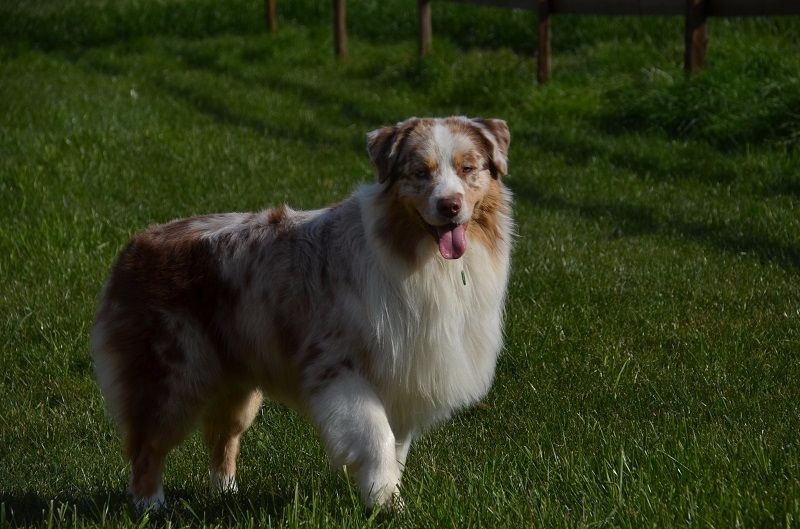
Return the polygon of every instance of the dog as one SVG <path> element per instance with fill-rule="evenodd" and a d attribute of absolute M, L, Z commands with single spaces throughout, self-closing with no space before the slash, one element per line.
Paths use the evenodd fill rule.
<path fill-rule="evenodd" d="M 377 183 L 361 185 L 343 202 L 315 211 L 295 211 L 284 205 L 257 213 L 212 214 L 171 221 L 139 232 L 120 253 L 102 293 L 90 337 L 96 377 L 108 411 L 119 428 L 131 472 L 128 492 L 137 511 L 164 506 L 162 476 L 166 455 L 199 424 L 210 455 L 210 479 L 215 490 L 236 491 L 236 462 L 242 433 L 250 426 L 265 396 L 282 401 L 311 419 L 333 464 L 355 477 L 365 506 L 391 509 L 401 505 L 400 483 L 410 445 L 423 431 L 488 394 L 502 344 L 502 324 L 514 227 L 511 192 L 504 185 L 510 134 L 502 119 L 443 118 L 412 118 L 367 134 L 367 150 L 377 172 Z"/>

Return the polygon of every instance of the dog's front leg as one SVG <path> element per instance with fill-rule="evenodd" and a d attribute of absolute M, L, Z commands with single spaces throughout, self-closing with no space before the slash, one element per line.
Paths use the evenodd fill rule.
<path fill-rule="evenodd" d="M 328 381 L 324 387 L 315 391 L 311 405 L 311 412 L 332 463 L 337 466 L 346 465 L 355 476 L 364 502 L 368 508 L 377 506 L 390 508 L 400 504 L 399 489 L 401 470 L 397 460 L 395 437 L 391 429 L 383 404 L 367 381 L 357 374 L 349 371 Z"/>
<path fill-rule="evenodd" d="M 404 435 L 398 435 L 395 444 L 395 457 L 400 469 L 401 475 L 405 468 L 406 462 L 411 443 L 414 438 L 413 432 L 409 432 Z"/>

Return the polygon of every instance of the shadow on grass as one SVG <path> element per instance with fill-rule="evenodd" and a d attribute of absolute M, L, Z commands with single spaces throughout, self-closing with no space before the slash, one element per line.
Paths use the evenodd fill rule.
<path fill-rule="evenodd" d="M 195 110 L 198 114 L 208 117 L 218 124 L 244 128 L 263 136 L 300 143 L 312 149 L 327 147 L 339 149 L 346 148 L 361 152 L 365 147 L 365 136 L 367 132 L 385 123 L 387 117 L 360 104 L 356 99 L 318 87 L 311 83 L 284 77 L 279 71 L 272 75 L 262 72 L 246 75 L 235 69 L 217 64 L 214 57 L 189 56 L 180 57 L 186 68 L 175 75 L 147 78 L 147 82 L 155 89 Z M 245 100 L 267 99 L 272 95 L 286 96 L 301 100 L 301 107 L 324 117 L 317 119 L 313 114 L 309 119 L 300 112 L 274 121 L 262 115 L 258 108 L 236 108 Z M 129 65 L 115 64 L 76 52 L 66 52 L 61 55 L 67 60 L 88 72 L 109 76 L 134 74 Z M 212 83 L 200 83 L 188 77 L 197 73 L 213 76 Z M 339 131 L 354 125 L 359 127 L 359 134 L 343 134 Z M 228 89 L 231 85 L 245 93 L 234 95 Z M 215 87 L 217 83 L 224 88 Z"/>
<path fill-rule="evenodd" d="M 800 199 L 800 180 L 794 179 L 796 180 L 785 180 L 774 184 L 767 187 L 764 194 L 771 197 L 780 196 L 792 197 L 790 198 Z"/>
<path fill-rule="evenodd" d="M 660 220 L 653 208 L 622 203 L 604 202 L 594 202 L 576 203 L 557 196 L 545 194 L 533 184 L 518 178 L 511 186 L 516 197 L 529 202 L 535 206 L 550 210 L 567 212 L 589 220 L 595 221 L 605 219 L 615 224 L 610 237 L 620 237 L 644 235 L 657 235 L 677 237 L 699 243 L 711 248 L 737 255 L 749 255 L 754 256 L 764 263 L 771 263 L 796 272 L 800 270 L 800 248 L 768 236 L 747 231 L 734 226 L 709 225 L 696 222 L 687 222 L 676 219 Z"/>
<path fill-rule="evenodd" d="M 0 520 L 0 526 L 4 522 L 12 526 L 37 525 L 63 525 L 75 519 L 101 524 L 120 525 L 127 521 L 138 523 L 143 518 L 132 511 L 127 496 L 121 492 L 95 491 L 85 495 L 61 496 L 46 498 L 34 492 L 0 492 L 0 501 L 4 506 L 6 520 Z M 201 497 L 184 490 L 168 490 L 168 508 L 147 516 L 157 527 L 168 524 L 182 526 L 193 523 L 199 523 L 222 526 L 235 524 L 244 519 L 257 519 L 264 514 L 274 519 L 278 518 L 284 514 L 287 506 L 295 500 L 291 494 L 243 494 Z"/>
<path fill-rule="evenodd" d="M 383 123 L 386 119 L 385 112 L 377 112 L 366 107 L 359 101 L 353 98 L 349 98 L 340 92 L 336 93 L 319 88 L 316 84 L 289 78 L 280 71 L 260 72 L 248 75 L 241 73 L 241 69 L 232 69 L 218 64 L 215 57 L 191 55 L 182 57 L 183 62 L 191 69 L 203 71 L 220 77 L 229 79 L 256 91 L 271 91 L 292 95 L 302 99 L 305 106 L 321 110 L 337 109 L 339 125 L 358 124 L 368 127 L 374 127 Z M 257 64 L 254 60 L 242 54 L 242 59 L 251 64 Z"/>
<path fill-rule="evenodd" d="M 274 123 L 256 116 L 238 112 L 232 108 L 221 99 L 190 87 L 172 83 L 166 80 L 155 81 L 155 86 L 170 96 L 187 104 L 199 113 L 208 117 L 219 124 L 246 128 L 260 135 L 301 142 L 315 148 L 339 144 L 341 140 L 335 137 L 323 134 L 299 121 L 291 123 Z"/>
<path fill-rule="evenodd" d="M 6 520 L 0 520 L 0 526 L 4 521 L 12 526 L 19 525 L 36 525 L 67 516 L 73 516 L 98 522 L 106 520 L 114 513 L 123 512 L 127 507 L 127 500 L 124 494 L 103 492 L 98 491 L 84 495 L 74 496 L 45 497 L 31 491 L 0 492 L 0 501 L 4 506 Z"/>
<path fill-rule="evenodd" d="M 673 182 L 683 180 L 692 180 L 707 184 L 726 184 L 733 181 L 737 174 L 731 162 L 718 156 L 710 156 L 702 151 L 706 144 L 701 144 L 682 149 L 680 155 L 670 151 L 678 146 L 666 146 L 658 151 L 659 156 L 627 149 L 623 146 L 618 149 L 610 149 L 606 144 L 602 145 L 594 144 L 590 139 L 585 137 L 573 140 L 565 137 L 561 131 L 552 134 L 536 132 L 531 136 L 516 139 L 517 141 L 556 155 L 570 165 L 584 165 L 595 159 L 606 160 L 613 166 L 628 171 L 639 177 L 649 176 L 664 182 Z"/>
<path fill-rule="evenodd" d="M 705 72 L 692 78 L 681 79 L 673 83 L 635 83 L 609 92 L 603 112 L 595 119 L 595 124 L 603 133 L 612 135 L 658 131 L 673 139 L 701 141 L 723 154 L 738 152 L 745 146 L 771 146 L 790 150 L 800 148 L 800 98 L 797 80 L 784 72 L 775 72 L 773 81 L 765 86 L 751 83 L 744 76 L 729 78 L 732 74 L 723 70 Z"/>

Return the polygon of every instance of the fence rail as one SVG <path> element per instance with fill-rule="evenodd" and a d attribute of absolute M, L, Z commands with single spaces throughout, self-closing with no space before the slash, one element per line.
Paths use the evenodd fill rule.
<path fill-rule="evenodd" d="M 685 19 L 684 42 L 684 69 L 689 73 L 699 70 L 704 63 L 707 43 L 706 24 L 707 17 L 734 17 L 800 15 L 800 0 L 447 0 L 459 3 L 536 11 L 538 15 L 537 28 L 538 39 L 537 76 L 540 83 L 547 82 L 551 77 L 552 55 L 550 17 L 554 15 L 669 16 L 682 15 Z M 417 0 L 419 56 L 424 57 L 431 51 L 433 42 L 431 0 Z M 346 0 L 333 0 L 334 53 L 340 60 L 347 56 Z M 276 0 L 264 0 L 267 26 L 272 33 L 277 29 Z"/>
<path fill-rule="evenodd" d="M 685 16 L 684 44 L 684 68 L 689 74 L 697 71 L 704 65 L 707 43 L 706 18 L 713 17 L 800 15 L 800 0 L 449 0 L 455 2 L 497 7 L 533 10 L 538 12 L 538 38 L 537 77 L 540 83 L 545 83 L 551 78 L 552 60 L 550 17 L 554 15 L 615 15 L 651 16 L 680 15 Z M 432 42 L 430 15 L 430 0 L 418 0 L 420 39 L 420 55 L 424 57 L 431 51 Z M 426 30 L 429 34 L 423 35 Z"/>
<path fill-rule="evenodd" d="M 671 15 L 684 15 L 688 6 L 686 0 L 548 0 L 548 9 L 551 14 L 601 15 L 640 15 L 648 16 Z M 705 4 L 708 16 L 764 16 L 800 14 L 800 3 L 796 0 L 706 0 L 698 3 Z M 533 10 L 538 10 L 539 0 L 447 0 L 452 2 L 497 7 Z"/>

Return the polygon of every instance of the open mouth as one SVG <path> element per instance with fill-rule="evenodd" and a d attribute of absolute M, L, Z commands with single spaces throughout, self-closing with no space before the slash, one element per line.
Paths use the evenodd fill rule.
<path fill-rule="evenodd" d="M 458 259 L 463 256 L 466 251 L 466 231 L 467 223 L 461 224 L 452 223 L 440 226 L 433 226 L 425 222 L 426 227 L 436 240 L 439 248 L 440 254 L 446 259 Z"/>

